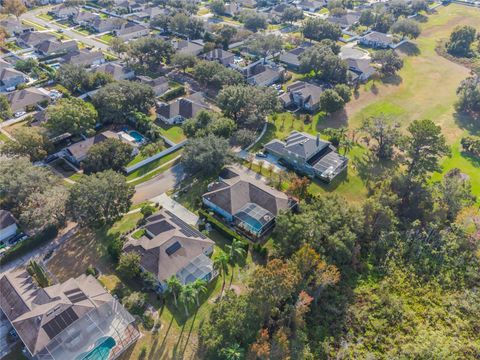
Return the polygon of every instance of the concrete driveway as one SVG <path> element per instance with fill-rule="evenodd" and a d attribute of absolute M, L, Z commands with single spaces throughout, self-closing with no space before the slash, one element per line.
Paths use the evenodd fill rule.
<path fill-rule="evenodd" d="M 367 51 L 359 49 L 360 48 L 355 47 L 355 43 L 351 43 L 341 47 L 340 54 L 339 54 L 342 59 L 369 59 L 370 57 L 369 53 Z"/>
<path fill-rule="evenodd" d="M 198 223 L 198 216 L 187 209 L 182 205 L 164 193 L 164 194 L 151 199 L 151 201 L 160 205 L 165 209 L 169 211 L 184 221 L 188 224 L 194 226 Z"/>

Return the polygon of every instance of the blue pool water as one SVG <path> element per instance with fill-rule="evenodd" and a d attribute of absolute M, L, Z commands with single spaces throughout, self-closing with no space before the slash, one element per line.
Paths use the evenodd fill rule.
<path fill-rule="evenodd" d="M 140 143 L 144 141 L 144 137 L 138 132 L 134 130 L 133 130 L 129 132 L 129 135 L 133 137 L 137 143 Z"/>
<path fill-rule="evenodd" d="M 116 344 L 115 340 L 111 337 L 105 337 L 99 339 L 96 343 L 96 347 L 89 352 L 80 359 L 82 360 L 107 360 L 111 351 Z"/>

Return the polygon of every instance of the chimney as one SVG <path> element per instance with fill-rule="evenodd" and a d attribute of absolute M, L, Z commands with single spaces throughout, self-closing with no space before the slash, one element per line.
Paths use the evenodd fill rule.
<path fill-rule="evenodd" d="M 320 139 L 320 135 L 321 134 L 317 133 L 316 142 L 317 148 L 319 145 Z"/>

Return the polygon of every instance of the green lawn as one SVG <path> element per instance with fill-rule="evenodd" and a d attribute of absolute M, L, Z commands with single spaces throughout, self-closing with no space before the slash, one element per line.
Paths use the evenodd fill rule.
<path fill-rule="evenodd" d="M 113 34 L 110 33 L 104 34 L 95 39 L 106 44 L 110 44 L 111 40 L 115 37 Z"/>
<path fill-rule="evenodd" d="M 45 27 L 33 21 L 27 20 L 22 20 L 22 23 L 26 25 L 34 27 L 37 31 L 48 30 Z"/>
<path fill-rule="evenodd" d="M 140 162 L 152 156 L 148 155 L 144 155 L 140 152 L 125 166 L 129 167 Z M 161 151 L 165 150 L 165 148 L 162 148 Z"/>
<path fill-rule="evenodd" d="M 132 180 L 137 178 L 143 175 L 172 160 L 183 152 L 183 149 L 179 149 L 161 158 L 151 162 L 134 171 L 127 176 L 127 180 Z M 147 180 L 141 179 L 145 182 Z"/>
<path fill-rule="evenodd" d="M 5 133 L 0 132 L 0 142 L 5 142 L 10 139 L 4 134 Z"/>
<path fill-rule="evenodd" d="M 168 139 L 176 143 L 178 143 L 186 139 L 186 137 L 181 126 L 177 125 L 167 125 L 162 122 L 158 122 L 159 125 L 161 129 L 160 131 L 162 135 L 166 137 Z"/>
<path fill-rule="evenodd" d="M 35 16 L 46 21 L 51 21 L 55 20 L 55 18 L 47 13 L 42 13 Z"/>
<path fill-rule="evenodd" d="M 13 41 L 5 43 L 5 48 L 9 49 L 11 51 L 17 51 L 22 49 L 23 48 L 19 47 L 15 41 Z"/>

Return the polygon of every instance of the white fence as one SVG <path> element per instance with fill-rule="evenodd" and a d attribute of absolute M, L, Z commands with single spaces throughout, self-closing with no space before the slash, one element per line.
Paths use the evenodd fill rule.
<path fill-rule="evenodd" d="M 127 174 L 127 175 L 134 171 L 151 162 L 161 158 L 179 149 L 185 145 L 187 141 L 188 140 L 185 140 L 168 148 L 154 155 L 135 164 L 129 167 L 125 167 L 124 169 Z"/>

